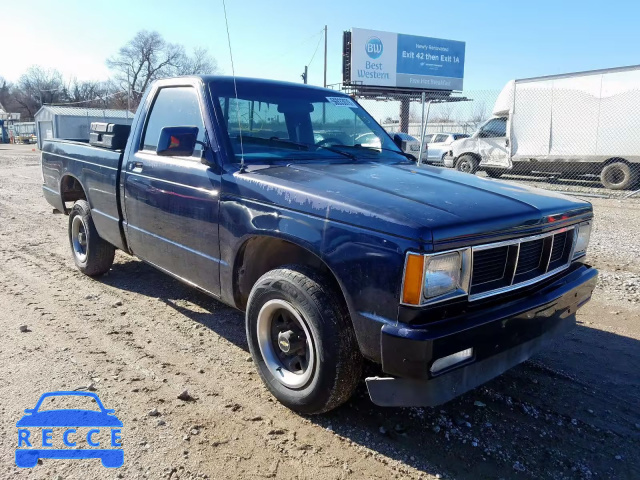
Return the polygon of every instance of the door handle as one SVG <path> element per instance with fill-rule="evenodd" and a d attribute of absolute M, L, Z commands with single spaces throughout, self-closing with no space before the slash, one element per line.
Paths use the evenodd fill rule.
<path fill-rule="evenodd" d="M 507 146 L 508 148 L 509 144 L 509 140 L 508 137 L 505 141 L 505 146 Z"/>
<path fill-rule="evenodd" d="M 143 162 L 139 161 L 132 161 L 134 162 L 129 162 L 129 170 L 135 172 L 141 172 L 143 168 Z"/>

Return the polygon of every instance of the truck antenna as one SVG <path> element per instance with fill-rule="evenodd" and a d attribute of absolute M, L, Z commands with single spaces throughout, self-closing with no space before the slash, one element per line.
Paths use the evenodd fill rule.
<path fill-rule="evenodd" d="M 241 160 L 240 173 L 245 173 L 244 155 L 242 133 L 239 111 L 237 88 L 235 72 L 231 44 L 228 21 L 227 16 L 226 5 L 225 0 L 222 0 L 225 19 L 228 42 L 232 71 L 232 75 L 233 79 L 235 96 L 236 102 L 236 115 L 238 124 L 240 144 L 241 156 Z"/>

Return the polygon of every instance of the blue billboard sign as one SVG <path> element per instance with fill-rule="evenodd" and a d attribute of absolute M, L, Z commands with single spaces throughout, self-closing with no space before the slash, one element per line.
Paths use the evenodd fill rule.
<path fill-rule="evenodd" d="M 351 38 L 351 66 L 350 79 L 352 84 L 359 84 L 367 86 L 379 86 L 445 90 L 462 90 L 464 73 L 465 43 L 458 41 L 353 28 Z"/>

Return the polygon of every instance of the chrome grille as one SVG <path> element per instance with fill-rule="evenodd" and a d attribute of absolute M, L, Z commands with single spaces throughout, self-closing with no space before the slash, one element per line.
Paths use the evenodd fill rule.
<path fill-rule="evenodd" d="M 569 232 L 566 231 L 561 233 L 554 235 L 550 261 L 552 264 L 563 259 L 564 255 L 567 245 L 567 240 L 569 237 Z"/>
<path fill-rule="evenodd" d="M 544 245 L 544 239 L 537 240 L 521 243 L 518 258 L 517 266 L 515 275 L 517 276 L 525 274 L 540 268 L 542 261 L 542 256 Z"/>
<path fill-rule="evenodd" d="M 475 300 L 500 293 L 518 286 L 534 283 L 543 277 L 548 276 L 569 266 L 573 242 L 574 228 L 570 227 L 549 233 L 477 247 L 473 247 L 473 262 L 470 291 L 470 300 Z"/>
<path fill-rule="evenodd" d="M 507 246 L 492 249 L 482 250 L 474 254 L 473 261 L 474 267 L 472 277 L 472 285 L 478 285 L 502 279 L 505 275 L 507 258 L 509 247 Z"/>

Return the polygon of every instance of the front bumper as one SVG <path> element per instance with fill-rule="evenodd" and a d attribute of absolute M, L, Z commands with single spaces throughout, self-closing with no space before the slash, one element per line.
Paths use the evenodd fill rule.
<path fill-rule="evenodd" d="M 531 295 L 502 303 L 486 303 L 490 305 L 455 319 L 409 328 L 405 325 L 383 325 L 381 333 L 381 351 L 383 371 L 393 377 L 370 377 L 365 380 L 373 403 L 383 406 L 432 406 L 444 403 L 486 382 L 534 355 L 551 339 L 574 327 L 576 310 L 590 299 L 596 284 L 597 270 L 585 265 L 578 265 L 561 277 Z M 435 360 L 472 348 L 474 356 L 464 364 L 456 365 L 435 375 L 429 371 Z"/>
<path fill-rule="evenodd" d="M 454 166 L 454 157 L 448 154 L 444 156 L 444 166 L 449 168 L 453 168 Z"/>

